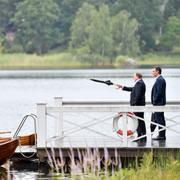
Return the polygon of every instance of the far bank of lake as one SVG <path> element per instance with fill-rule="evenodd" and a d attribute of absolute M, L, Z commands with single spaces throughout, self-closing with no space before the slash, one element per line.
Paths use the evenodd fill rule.
<path fill-rule="evenodd" d="M 57 53 L 41 55 L 31 54 L 0 54 L 0 69 L 7 69 L 5 70 L 12 69 L 16 70 L 19 69 L 74 69 L 85 69 L 94 68 L 92 69 L 101 68 L 99 69 L 110 68 L 116 69 L 123 68 L 127 69 L 130 68 L 150 68 L 155 65 L 159 65 L 163 67 L 168 67 L 175 68 L 180 67 L 180 55 L 178 54 L 162 54 L 150 53 L 148 54 L 135 57 L 121 56 L 115 59 L 109 60 L 105 58 L 104 57 L 103 63 L 97 59 L 91 61 L 92 58 L 89 57 L 89 60 L 82 59 L 78 56 L 70 53 L 69 52 L 66 52 L 62 53 Z"/>

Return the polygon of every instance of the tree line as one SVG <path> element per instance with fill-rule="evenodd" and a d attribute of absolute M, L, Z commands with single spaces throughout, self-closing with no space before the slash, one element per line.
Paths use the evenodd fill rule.
<path fill-rule="evenodd" d="M 180 47 L 180 11 L 179 0 L 97 0 L 41 0 L 0 0 L 0 52 L 10 52 L 8 53 L 19 52 L 43 54 L 52 50 L 63 51 L 67 50 L 80 55 L 89 55 L 103 59 L 107 58 L 111 59 L 120 55 L 135 55 L 155 51 L 172 51 L 174 47 Z"/>

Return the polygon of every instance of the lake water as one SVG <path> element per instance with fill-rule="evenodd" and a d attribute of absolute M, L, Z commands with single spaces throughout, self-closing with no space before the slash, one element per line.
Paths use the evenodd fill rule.
<path fill-rule="evenodd" d="M 64 100 L 102 100 L 110 100 L 129 101 L 129 94 L 130 93 L 115 89 L 113 86 L 107 86 L 103 84 L 93 82 L 88 79 L 92 78 L 97 78 L 103 80 L 109 79 L 114 82 L 129 86 L 133 86 L 134 84 L 132 77 L 134 72 L 141 72 L 144 76 L 144 80 L 146 84 L 147 89 L 146 94 L 146 100 L 150 102 L 150 97 L 151 89 L 154 83 L 155 79 L 151 77 L 151 69 L 138 69 L 122 70 L 124 69 L 114 70 L 109 69 L 103 70 L 96 70 L 90 69 L 88 70 L 58 70 L 50 71 L 46 70 L 32 71 L 0 71 L 0 125 L 1 123 L 0 130 L 10 130 L 13 134 L 24 115 L 31 113 L 36 113 L 36 103 L 44 102 L 50 104 L 54 103 L 53 97 L 63 97 Z M 163 69 L 163 75 L 166 80 L 167 84 L 167 101 L 176 100 L 180 100 L 180 69 Z M 31 123 L 27 123 L 27 125 L 23 128 L 23 132 L 28 132 L 33 130 Z M 23 176 L 23 173 L 16 173 L 17 177 Z M 34 180 L 34 174 L 29 176 Z"/>
<path fill-rule="evenodd" d="M 144 80 L 146 84 L 147 88 L 146 95 L 146 100 L 150 102 L 150 97 L 151 89 L 155 80 L 155 79 L 151 77 L 151 69 L 142 69 L 120 70 L 91 70 L 76 70 L 42 71 L 1 71 L 0 74 L 0 121 L 1 123 L 0 130 L 10 130 L 14 132 L 18 124 L 21 120 L 23 116 L 29 113 L 36 113 L 36 103 L 44 102 L 49 104 L 53 104 L 53 97 L 63 97 L 64 100 L 116 100 L 129 101 L 129 94 L 130 93 L 115 89 L 113 86 L 107 86 L 103 84 L 93 82 L 88 79 L 93 78 L 98 78 L 104 80 L 110 79 L 114 82 L 129 86 L 133 86 L 134 83 L 131 77 L 135 71 L 141 72 L 145 75 Z M 163 69 L 163 76 L 165 77 L 167 84 L 167 100 L 180 100 L 180 69 Z"/>

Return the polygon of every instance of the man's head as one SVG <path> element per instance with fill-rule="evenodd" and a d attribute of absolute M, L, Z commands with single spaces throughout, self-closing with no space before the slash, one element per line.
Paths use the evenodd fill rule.
<path fill-rule="evenodd" d="M 160 75 L 161 75 L 162 70 L 161 69 L 161 68 L 157 66 L 158 67 L 154 67 L 152 70 L 152 76 L 156 77 Z"/>
<path fill-rule="evenodd" d="M 140 79 L 142 79 L 142 74 L 140 73 L 134 73 L 133 79 L 135 80 L 133 81 L 136 81 Z"/>

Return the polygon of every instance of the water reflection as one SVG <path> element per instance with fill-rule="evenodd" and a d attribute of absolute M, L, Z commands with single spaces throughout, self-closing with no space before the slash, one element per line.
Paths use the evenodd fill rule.
<path fill-rule="evenodd" d="M 10 174 L 12 175 L 13 179 L 18 180 L 27 180 L 25 179 L 32 180 L 36 180 L 38 175 L 38 161 L 36 160 L 23 160 L 19 161 L 13 161 L 10 168 Z"/>

